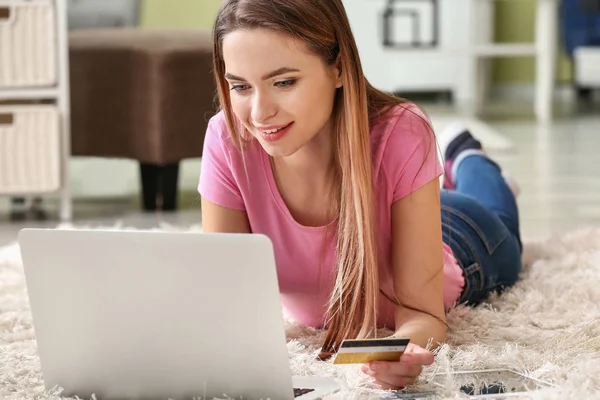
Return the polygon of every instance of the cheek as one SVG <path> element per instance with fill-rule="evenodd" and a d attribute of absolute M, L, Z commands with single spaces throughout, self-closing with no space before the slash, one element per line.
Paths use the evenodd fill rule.
<path fill-rule="evenodd" d="M 293 113 L 297 115 L 300 114 L 304 117 L 314 121 L 320 120 L 324 117 L 328 118 L 332 110 L 334 94 L 330 88 L 321 86 L 314 85 L 314 86 L 304 88 L 297 93 L 290 102 L 287 108 Z"/>
<path fill-rule="evenodd" d="M 250 97 L 245 97 L 232 95 L 230 99 L 231 107 L 234 114 L 241 122 L 244 127 L 254 135 L 252 127 L 250 124 L 251 110 L 251 103 L 248 99 Z"/>
<path fill-rule="evenodd" d="M 239 96 L 234 94 L 230 98 L 231 106 L 234 113 L 240 120 L 245 121 L 247 120 L 249 115 L 250 115 L 251 109 L 249 106 L 250 102 L 248 101 L 246 97 Z"/>
<path fill-rule="evenodd" d="M 315 86 L 305 94 L 302 108 L 303 112 L 303 116 L 307 122 L 311 125 L 312 128 L 319 129 L 330 119 L 333 108 L 334 94 L 330 87 L 320 86 L 321 87 Z"/>

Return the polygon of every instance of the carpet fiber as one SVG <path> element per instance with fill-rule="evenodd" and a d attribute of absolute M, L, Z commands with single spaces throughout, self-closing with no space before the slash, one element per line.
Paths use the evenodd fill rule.
<path fill-rule="evenodd" d="M 456 370 L 508 367 L 556 384 L 557 388 L 533 394 L 525 398 L 550 400 L 555 399 L 597 399 L 600 388 L 600 279 L 600 230 L 591 229 L 575 231 L 561 236 L 526 241 L 525 257 L 526 265 L 522 279 L 515 288 L 476 308 L 457 307 L 448 314 L 448 321 L 451 329 L 446 343 L 438 351 L 435 364 L 425 370 L 417 387 L 427 390 L 432 383 L 431 374 Z M 60 395 L 51 395 L 44 392 L 32 323 L 18 246 L 14 244 L 0 249 L 0 399 L 59 399 Z M 320 333 L 308 328 L 287 323 L 288 343 L 292 373 L 300 375 L 323 375 L 339 377 L 347 388 L 338 398 L 377 398 L 378 392 L 356 366 L 335 366 L 329 363 L 315 361 Z M 444 377 L 445 398 L 457 398 L 456 381 Z"/>

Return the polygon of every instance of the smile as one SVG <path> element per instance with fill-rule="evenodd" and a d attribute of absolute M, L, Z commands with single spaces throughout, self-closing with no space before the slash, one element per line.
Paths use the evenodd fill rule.
<path fill-rule="evenodd" d="M 272 126 L 267 129 L 263 129 L 257 128 L 258 131 L 263 139 L 270 142 L 275 142 L 282 138 L 290 129 L 294 122 L 289 123 L 289 124 L 281 126 Z"/>
<path fill-rule="evenodd" d="M 272 129 L 266 130 L 257 128 L 261 133 L 269 135 L 277 133 L 288 127 L 291 124 L 287 124 L 287 125 Z"/>

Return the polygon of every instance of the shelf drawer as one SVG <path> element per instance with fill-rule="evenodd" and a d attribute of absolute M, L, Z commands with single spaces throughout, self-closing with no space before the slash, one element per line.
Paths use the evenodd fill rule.
<path fill-rule="evenodd" d="M 60 122 L 58 109 L 52 105 L 22 105 L 14 106 L 6 105 L 0 107 L 0 194 L 9 195 L 57 192 L 61 185 L 61 169 L 60 165 L 61 153 Z"/>
<path fill-rule="evenodd" d="M 0 89 L 37 86 L 53 86 L 57 83 L 56 28 L 56 13 L 53 0 L 46 0 L 14 1 L 0 0 Z"/>

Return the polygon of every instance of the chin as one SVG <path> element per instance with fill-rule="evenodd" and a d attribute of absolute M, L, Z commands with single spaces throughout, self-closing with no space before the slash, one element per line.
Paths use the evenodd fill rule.
<path fill-rule="evenodd" d="M 296 153 L 301 147 L 293 146 L 288 146 L 270 143 L 266 143 L 262 141 L 259 141 L 262 147 L 269 156 L 279 158 L 287 157 L 292 155 Z"/>
<path fill-rule="evenodd" d="M 276 141 L 269 141 L 265 140 L 261 137 L 259 135 L 253 134 L 254 138 L 258 141 L 263 149 L 269 156 L 281 158 L 290 156 L 294 154 L 303 147 L 303 144 L 293 140 L 293 136 L 287 136 L 280 139 Z"/>

